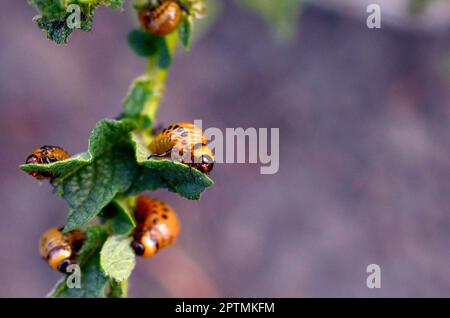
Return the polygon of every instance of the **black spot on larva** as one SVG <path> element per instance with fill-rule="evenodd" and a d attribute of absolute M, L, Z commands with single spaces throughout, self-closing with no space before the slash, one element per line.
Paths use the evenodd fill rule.
<path fill-rule="evenodd" d="M 162 217 L 164 219 L 168 219 L 168 215 L 167 214 L 163 214 Z"/>
<path fill-rule="evenodd" d="M 152 214 L 158 214 L 158 213 L 155 209 L 154 211 L 153 209 Z"/>
<path fill-rule="evenodd" d="M 156 218 L 152 220 L 152 222 L 155 226 L 158 222 L 158 221 Z"/>
<path fill-rule="evenodd" d="M 163 210 L 164 212 L 168 212 L 170 210 L 166 207 L 164 207 Z"/>
<path fill-rule="evenodd" d="M 176 125 L 172 128 L 175 130 L 181 127 L 178 125 Z"/>
<path fill-rule="evenodd" d="M 168 130 L 172 130 L 173 128 L 172 124 L 171 126 L 168 127 Z"/>

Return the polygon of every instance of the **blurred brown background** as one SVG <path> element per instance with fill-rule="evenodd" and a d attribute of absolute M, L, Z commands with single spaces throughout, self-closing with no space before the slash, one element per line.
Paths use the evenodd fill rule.
<path fill-rule="evenodd" d="M 161 190 L 157 196 L 171 203 L 181 216 L 183 228 L 179 243 L 149 260 L 139 260 L 131 281 L 130 294 L 136 297 L 185 296 L 276 296 L 302 297 L 373 296 L 450 296 L 450 28 L 426 23 L 399 26 L 394 15 L 389 15 L 381 30 L 368 30 L 365 24 L 366 13 L 347 1 L 328 1 L 304 5 L 299 23 L 299 31 L 292 42 L 276 42 L 264 20 L 226 0 L 218 19 L 196 44 L 190 54 L 179 54 L 172 68 L 168 88 L 158 116 L 160 123 L 203 119 L 205 127 L 280 127 L 281 166 L 277 175 L 260 175 L 258 165 L 217 165 L 212 175 L 217 185 L 207 190 L 200 202 L 192 202 Z M 65 222 L 67 209 L 63 200 L 53 195 L 48 183 L 39 184 L 17 168 L 35 147 L 45 144 L 61 145 L 72 153 L 85 151 L 90 131 L 99 119 L 116 116 L 132 79 L 143 72 L 145 61 L 134 56 L 125 43 L 126 34 L 134 26 L 130 11 L 112 13 L 103 8 L 97 11 L 93 33 L 76 32 L 67 47 L 59 47 L 48 41 L 31 20 L 35 13 L 25 1 L 4 1 L 0 16 L 0 80 L 1 156 L 0 297 L 44 297 L 59 277 L 38 255 L 37 242 L 44 229 Z M 370 291 L 366 286 L 366 265 L 378 263 L 382 270 L 382 289 Z M 387 10 L 396 9 L 397 1 L 382 1 Z M 450 21 L 450 11 L 444 11 L 444 20 Z M 438 21 L 430 14 L 426 21 Z"/>

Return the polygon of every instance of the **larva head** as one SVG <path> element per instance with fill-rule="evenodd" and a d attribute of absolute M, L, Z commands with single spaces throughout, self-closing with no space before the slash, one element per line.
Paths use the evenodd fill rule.
<path fill-rule="evenodd" d="M 62 246 L 60 247 L 56 247 L 52 250 L 50 252 L 47 259 L 48 263 L 53 269 L 58 270 L 64 273 L 66 272 L 67 266 L 71 264 L 72 263 L 70 259 L 72 256 L 72 251 L 70 246 Z"/>
<path fill-rule="evenodd" d="M 202 172 L 203 173 L 207 174 L 211 172 L 214 166 L 214 162 L 215 158 L 213 153 L 212 152 L 207 146 L 203 145 L 200 146 L 202 147 L 198 147 L 194 148 L 192 155 L 192 167 Z"/>
<path fill-rule="evenodd" d="M 38 180 L 50 179 L 52 176 L 52 174 L 50 173 L 34 171 L 30 171 L 29 173 L 30 175 Z M 39 164 L 41 163 L 39 158 L 37 155 L 33 154 L 31 154 L 26 160 L 25 164 Z"/>
<path fill-rule="evenodd" d="M 132 247 L 136 254 L 136 255 L 141 256 L 145 258 L 150 257 L 157 253 L 159 249 L 159 245 L 157 241 L 152 238 L 150 233 L 148 232 L 137 238 L 132 242 Z"/>
<path fill-rule="evenodd" d="M 39 148 L 36 148 L 30 156 L 28 156 L 25 163 L 28 164 L 48 164 L 59 161 L 69 158 L 69 154 L 65 150 L 60 147 L 56 146 L 50 146 L 46 145 Z M 54 175 L 50 172 L 44 172 L 32 171 L 28 173 L 39 180 L 48 179 Z"/>

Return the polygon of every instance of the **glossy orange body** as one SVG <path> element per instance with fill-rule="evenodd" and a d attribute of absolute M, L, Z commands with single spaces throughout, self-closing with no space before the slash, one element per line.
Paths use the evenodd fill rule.
<path fill-rule="evenodd" d="M 181 8 L 178 2 L 174 0 L 166 0 L 159 5 L 155 9 L 150 7 L 143 10 L 139 12 L 138 16 L 142 27 L 149 32 L 157 36 L 164 36 L 172 32 L 177 28 L 180 23 L 182 14 Z"/>
<path fill-rule="evenodd" d="M 207 140 L 200 128 L 191 123 L 185 122 L 181 122 L 172 125 L 165 129 L 155 137 L 153 141 L 149 144 L 149 149 L 152 154 L 152 157 L 161 157 L 172 158 L 172 160 L 176 160 L 189 165 L 199 170 L 204 173 L 208 173 L 212 170 L 214 163 L 214 156 L 210 149 L 207 146 Z"/>
<path fill-rule="evenodd" d="M 149 146 L 149 150 L 154 154 L 164 154 L 170 151 L 175 147 L 180 148 L 193 148 L 197 144 L 201 144 L 206 145 L 207 141 L 201 129 L 193 124 L 188 122 L 180 122 L 171 125 L 160 133 L 156 135 L 152 142 Z"/>
<path fill-rule="evenodd" d="M 55 162 L 64 160 L 69 158 L 69 154 L 62 148 L 57 146 L 50 146 L 46 145 L 35 149 L 31 155 L 26 159 L 26 164 L 49 164 Z M 48 179 L 53 177 L 53 173 L 47 172 L 47 173 L 35 171 L 32 171 L 28 173 L 39 180 Z"/>
<path fill-rule="evenodd" d="M 137 225 L 133 233 L 134 240 L 132 246 L 138 256 L 149 257 L 154 255 L 161 249 L 173 244 L 178 238 L 180 231 L 180 222 L 177 215 L 171 207 L 165 203 L 147 196 L 142 195 L 137 198 L 135 212 L 135 217 Z"/>
<path fill-rule="evenodd" d="M 71 264 L 75 255 L 79 250 L 83 241 L 85 236 L 83 232 L 77 230 L 66 233 L 63 233 L 61 228 L 55 228 L 57 227 L 48 229 L 42 236 L 39 245 L 39 251 L 42 257 L 47 260 L 48 263 L 53 269 L 65 272 L 66 267 Z"/>

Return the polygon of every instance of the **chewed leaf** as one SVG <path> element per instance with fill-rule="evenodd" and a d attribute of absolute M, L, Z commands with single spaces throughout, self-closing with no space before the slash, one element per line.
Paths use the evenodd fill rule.
<path fill-rule="evenodd" d="M 116 235 L 108 238 L 103 247 L 100 254 L 100 264 L 105 274 L 109 277 L 119 282 L 127 280 L 135 265 L 135 254 L 131 246 L 132 238 L 126 235 Z"/>
<path fill-rule="evenodd" d="M 175 192 L 188 199 L 194 200 L 198 200 L 202 192 L 208 187 L 213 185 L 213 181 L 206 175 L 199 171 L 179 162 L 163 159 L 147 159 L 151 154 L 136 134 L 133 134 L 133 138 L 137 162 L 143 167 L 137 179 L 129 190 L 129 194 L 136 194 L 146 190 L 154 190 L 158 188 L 166 188 L 171 191 Z"/>

